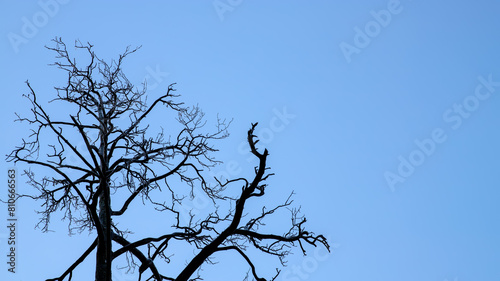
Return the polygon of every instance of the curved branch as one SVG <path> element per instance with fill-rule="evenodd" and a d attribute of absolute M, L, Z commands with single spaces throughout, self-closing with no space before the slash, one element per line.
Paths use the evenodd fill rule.
<path fill-rule="evenodd" d="M 69 274 L 71 275 L 73 270 L 82 262 L 84 261 L 86 257 L 90 254 L 97 245 L 98 244 L 98 240 L 97 237 L 94 241 L 84 253 L 60 276 L 56 278 L 50 279 L 45 280 L 48 281 L 63 281 L 65 277 Z"/>
<path fill-rule="evenodd" d="M 164 174 L 150 179 L 148 180 L 144 183 L 139 186 L 127 199 L 120 210 L 118 211 L 112 211 L 112 215 L 114 216 L 118 216 L 123 214 L 126 210 L 130 204 L 141 191 L 152 183 L 164 179 L 178 171 L 184 164 L 187 160 L 188 156 L 187 154 L 185 157 L 175 168 Z"/>
<path fill-rule="evenodd" d="M 164 104 L 170 105 L 173 109 L 178 109 L 177 107 L 181 104 L 175 104 L 171 102 L 163 100 L 166 98 L 173 95 L 169 93 L 176 90 L 171 87 L 175 84 L 171 84 L 168 88 L 166 94 L 156 99 L 151 106 L 141 114 L 139 118 L 137 118 L 133 124 L 132 124 L 124 131 L 112 141 L 111 140 L 112 145 L 110 149 L 110 153 L 112 154 L 119 140 L 123 139 L 126 136 L 135 129 L 144 118 L 148 116 L 151 111 L 155 108 L 157 104 L 161 102 Z"/>
<path fill-rule="evenodd" d="M 216 250 L 218 251 L 235 250 L 244 258 L 251 268 L 253 276 L 254 276 L 255 280 L 260 281 L 268 281 L 264 278 L 258 277 L 255 266 L 248 256 L 238 247 L 234 246 L 228 246 L 226 247 L 220 247 Z"/>
<path fill-rule="evenodd" d="M 162 277 L 159 273 L 154 263 L 151 259 L 146 258 L 143 253 L 136 248 L 135 247 L 131 247 L 128 251 L 130 252 L 140 260 L 142 264 L 139 270 L 141 274 L 148 268 L 150 268 L 153 274 L 153 275 L 157 281 L 161 281 Z M 130 243 L 124 238 L 114 233 L 112 233 L 112 240 L 125 247 L 129 245 Z"/>
<path fill-rule="evenodd" d="M 95 169 L 79 151 L 71 143 L 62 133 L 62 129 L 58 130 L 54 127 L 54 123 L 50 119 L 48 115 L 42 107 L 37 103 L 36 99 L 36 95 L 30 84 L 27 81 L 27 84 L 33 96 L 33 100 L 32 101 L 34 108 L 33 110 L 35 114 L 37 113 L 41 115 L 47 122 L 46 124 L 40 124 L 40 126 L 48 126 L 58 138 L 62 140 L 79 158 L 82 162 L 86 164 L 93 174 L 97 175 L 100 172 L 95 170 Z M 37 111 L 37 109 L 40 110 L 41 111 Z M 37 121 L 41 121 L 37 119 Z"/>

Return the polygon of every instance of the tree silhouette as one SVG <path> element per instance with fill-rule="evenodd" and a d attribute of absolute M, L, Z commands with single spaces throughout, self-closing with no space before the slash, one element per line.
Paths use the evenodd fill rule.
<path fill-rule="evenodd" d="M 267 180 L 271 174 L 267 165 L 268 151 L 257 148 L 258 138 L 253 134 L 257 124 L 252 124 L 247 138 L 250 151 L 258 160 L 254 177 L 218 180 L 213 185 L 207 182 L 205 172 L 219 163 L 212 155 L 216 150 L 211 143 L 227 137 L 227 128 L 230 122 L 219 119 L 212 133 L 206 129 L 203 112 L 197 106 L 189 107 L 178 101 L 172 83 L 165 93 L 148 105 L 146 98 L 146 84 L 137 90 L 122 72 L 123 59 L 137 50 L 128 48 L 118 58 L 109 63 L 95 55 L 92 44 L 75 41 L 75 50 L 87 54 L 88 62 L 80 67 L 61 39 L 55 38 L 53 47 L 46 47 L 57 54 L 54 65 L 68 74 L 65 87 L 55 87 L 57 94 L 53 101 L 65 111 L 50 112 L 37 99 L 37 95 L 30 83 L 26 82 L 30 92 L 26 96 L 31 104 L 31 114 L 16 119 L 30 124 L 31 134 L 7 156 L 7 160 L 36 166 L 45 176 L 38 178 L 30 167 L 24 173 L 36 194 L 20 194 L 19 197 L 28 197 L 41 201 L 41 218 L 38 226 L 46 232 L 52 215 L 60 211 L 67 220 L 70 233 L 88 231 L 96 236 L 94 242 L 58 277 L 46 280 L 71 280 L 74 269 L 95 250 L 96 258 L 95 281 L 111 281 L 112 261 L 123 254 L 129 257 L 129 267 L 139 267 L 139 281 L 144 276 L 149 280 L 200 280 L 199 269 L 205 262 L 211 262 L 212 254 L 222 251 L 233 251 L 241 255 L 247 263 L 252 276 L 257 280 L 267 280 L 259 276 L 255 265 L 247 254 L 247 248 L 252 247 L 264 253 L 278 257 L 283 265 L 293 246 L 298 246 L 306 254 L 305 244 L 330 248 L 325 237 L 305 230 L 305 217 L 300 216 L 298 210 L 289 207 L 293 201 L 289 198 L 283 203 L 271 208 L 263 208 L 259 215 L 246 219 L 245 208 L 247 201 L 265 196 Z M 159 236 L 145 237 L 136 241 L 127 241 L 128 231 L 116 223 L 137 200 L 153 206 L 156 211 L 169 213 L 172 226 Z M 157 265 L 162 261 L 169 262 L 171 258 L 168 252 L 171 241 L 181 241 L 196 250 L 183 269 L 171 276 L 165 275 Z M 180 208 L 186 198 L 193 197 L 195 188 L 201 188 L 213 204 L 214 210 L 202 219 L 190 213 L 190 219 L 182 222 Z M 291 210 L 291 226 L 281 234 L 264 233 L 258 230 L 266 218 L 284 207 Z M 148 123 L 152 111 L 164 110 L 166 118 L 173 113 L 177 122 L 160 121 L 166 128 L 152 134 Z M 229 207 L 221 212 L 223 203 Z M 83 148 L 75 144 L 83 141 Z M 69 159 L 78 159 L 77 164 Z M 272 280 L 278 277 L 279 269 Z M 188 196 L 181 195 L 187 191 Z"/>

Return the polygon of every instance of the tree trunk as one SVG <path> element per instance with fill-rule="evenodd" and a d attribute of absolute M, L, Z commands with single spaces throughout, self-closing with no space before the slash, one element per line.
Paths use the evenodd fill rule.
<path fill-rule="evenodd" d="M 98 243 L 96 255 L 96 274 L 95 281 L 111 281 L 111 240 L 109 202 L 109 186 L 105 184 L 103 192 L 100 197 L 99 202 L 99 216 L 101 227 L 103 231 L 103 239 L 98 239 Z"/>
<path fill-rule="evenodd" d="M 99 197 L 99 221 L 102 231 L 102 236 L 98 239 L 98 243 L 96 255 L 96 281 L 112 281 L 111 276 L 112 251 L 111 228 L 111 217 L 109 176 L 108 170 L 109 164 L 109 160 L 107 156 L 107 123 L 105 119 L 104 109 L 101 107 L 99 110 L 99 117 L 101 122 L 100 139 L 100 146 L 99 151 L 101 158 L 101 174 L 100 185 L 101 193 Z"/>

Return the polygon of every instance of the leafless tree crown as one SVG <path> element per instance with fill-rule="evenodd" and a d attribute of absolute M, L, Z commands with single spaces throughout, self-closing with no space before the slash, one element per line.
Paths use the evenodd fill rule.
<path fill-rule="evenodd" d="M 190 108 L 179 101 L 172 83 L 165 93 L 148 104 L 145 84 L 139 89 L 132 85 L 121 69 L 125 58 L 138 50 L 128 48 L 115 60 L 108 62 L 95 56 L 92 44 L 75 43 L 75 50 L 88 54 L 88 63 L 81 68 L 69 53 L 66 44 L 59 38 L 55 38 L 53 47 L 47 47 L 58 55 L 54 65 L 67 74 L 67 81 L 63 87 L 56 87 L 57 95 L 51 102 L 58 103 L 63 112 L 47 112 L 30 83 L 26 81 L 29 91 L 26 97 L 31 104 L 31 115 L 18 117 L 17 121 L 31 124 L 31 134 L 7 156 L 8 160 L 28 164 L 45 175 L 40 178 L 30 169 L 25 170 L 28 181 L 37 193 L 18 195 L 41 201 L 41 219 L 38 225 L 44 232 L 48 230 L 51 217 L 55 212 L 62 212 L 69 223 L 69 233 L 87 231 L 96 235 L 94 242 L 58 277 L 49 280 L 71 280 L 74 269 L 96 249 L 96 281 L 111 280 L 111 264 L 116 257 L 127 255 L 131 267 L 139 266 L 139 280 L 200 280 L 199 270 L 204 263 L 210 263 L 213 253 L 224 251 L 235 251 L 248 263 L 249 274 L 258 281 L 267 280 L 261 277 L 247 252 L 248 246 L 275 257 L 285 266 L 285 258 L 296 244 L 306 254 L 305 244 L 330 248 L 325 237 L 305 230 L 305 217 L 300 216 L 298 210 L 291 208 L 291 196 L 283 203 L 271 208 L 263 207 L 258 215 L 250 218 L 244 209 L 247 202 L 265 196 L 267 187 L 266 180 L 272 175 L 267 165 L 268 151 L 256 147 L 258 140 L 254 133 L 257 124 L 252 124 L 247 137 L 249 149 L 258 162 L 252 178 L 215 179 L 215 184 L 210 184 L 205 172 L 219 163 L 212 155 L 216 151 L 211 142 L 228 137 L 227 128 L 230 122 L 218 119 L 213 131 L 207 130 L 203 112 L 196 106 Z M 172 225 L 163 235 L 128 241 L 128 229 L 121 229 L 117 222 L 135 201 L 152 204 L 158 212 L 169 212 L 172 218 Z M 182 220 L 180 209 L 185 198 L 183 190 L 192 198 L 195 188 L 200 188 L 213 203 L 213 211 L 205 217 L 198 218 L 192 213 L 189 220 Z M 184 268 L 176 273 L 163 273 L 160 261 L 169 263 L 173 255 L 169 247 L 173 240 L 185 242 L 189 252 L 194 248 L 195 252 Z M 291 226 L 281 234 L 264 233 L 261 227 L 266 219 L 278 210 L 287 208 L 291 211 Z M 171 124 L 169 120 L 155 120 L 166 128 L 151 136 L 148 130 L 152 113 L 161 110 L 176 114 L 177 121 Z M 219 208 L 223 202 L 230 208 Z M 166 198 L 157 194 L 170 194 Z"/>

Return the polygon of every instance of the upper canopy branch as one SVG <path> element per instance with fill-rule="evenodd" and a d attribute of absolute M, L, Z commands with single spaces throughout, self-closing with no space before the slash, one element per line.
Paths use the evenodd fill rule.
<path fill-rule="evenodd" d="M 252 219 L 245 225 L 240 227 L 241 221 L 243 217 L 246 202 L 249 198 L 263 196 L 267 185 L 263 183 L 271 174 L 265 174 L 268 169 L 266 162 L 269 154 L 266 148 L 262 154 L 256 147 L 258 140 L 254 133 L 257 123 L 251 125 L 247 139 L 252 154 L 259 159 L 259 163 L 255 170 L 255 175 L 251 181 L 244 178 L 240 178 L 226 181 L 221 187 L 232 183 L 243 182 L 242 190 L 230 217 L 230 222 L 228 226 L 214 236 L 209 236 L 209 241 L 189 263 L 177 277 L 175 281 L 187 281 L 192 274 L 205 262 L 209 261 L 211 255 L 218 251 L 229 250 L 236 250 L 247 262 L 250 266 L 253 275 L 256 280 L 267 280 L 258 276 L 254 265 L 242 249 L 246 248 L 245 241 L 248 241 L 259 250 L 265 253 L 278 256 L 282 264 L 285 256 L 291 252 L 287 249 L 294 243 L 298 243 L 305 255 L 306 251 L 302 244 L 302 242 L 315 246 L 319 244 L 326 247 L 329 251 L 329 245 L 324 236 L 314 234 L 305 230 L 303 225 L 306 221 L 305 217 L 301 219 L 297 217 L 297 211 L 292 211 L 292 226 L 288 232 L 284 235 L 261 233 L 257 231 L 257 226 L 262 224 L 262 220 L 267 216 L 273 214 L 276 210 L 290 205 L 292 201 L 288 198 L 285 203 L 267 211 L 263 208 L 262 214 L 256 218 Z M 268 240 L 270 244 L 260 244 Z M 274 280 L 279 273 L 278 274 L 271 279 Z"/>

